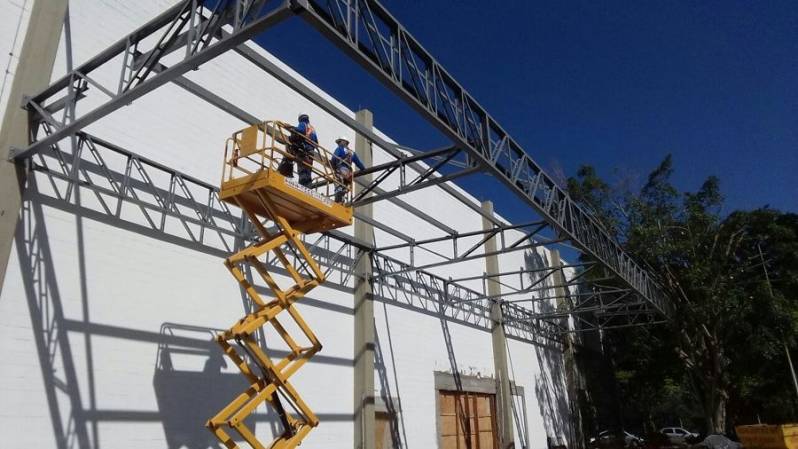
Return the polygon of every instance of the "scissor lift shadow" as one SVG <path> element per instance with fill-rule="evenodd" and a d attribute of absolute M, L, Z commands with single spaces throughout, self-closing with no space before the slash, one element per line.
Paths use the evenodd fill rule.
<path fill-rule="evenodd" d="M 221 330 L 166 322 L 161 328 L 161 334 L 165 337 L 159 345 L 153 383 L 166 439 L 169 448 L 205 449 L 211 447 L 219 447 L 219 441 L 210 433 L 203 431 L 206 420 L 228 402 L 230 397 L 237 395 L 250 386 L 237 371 L 226 372 L 227 364 L 220 349 L 212 340 Z M 270 412 L 263 414 L 252 414 L 245 420 L 248 427 L 255 432 L 257 421 L 269 425 L 273 433 L 278 431 L 276 414 Z"/>

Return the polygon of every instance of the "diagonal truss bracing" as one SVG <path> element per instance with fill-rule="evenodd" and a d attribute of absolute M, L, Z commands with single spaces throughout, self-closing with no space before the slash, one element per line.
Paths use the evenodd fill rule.
<path fill-rule="evenodd" d="M 645 270 L 611 238 L 594 216 L 574 202 L 488 113 L 377 0 L 297 0 L 296 5 L 300 15 L 382 82 L 406 101 L 464 150 L 487 171 L 500 180 L 531 206 L 564 237 L 568 238 L 578 248 L 600 262 L 660 312 L 666 315 L 668 307 L 661 289 Z"/>
<path fill-rule="evenodd" d="M 667 315 L 668 306 L 655 282 L 610 238 L 594 218 L 572 201 L 477 103 L 376 0 L 297 0 L 278 2 L 259 0 L 184 0 L 75 69 L 43 91 L 25 100 L 30 119 L 30 147 L 15 152 L 17 161 L 31 161 L 32 167 L 68 184 L 59 201 L 69 202 L 75 184 L 93 191 L 105 215 L 119 218 L 122 203 L 136 205 L 148 227 L 164 234 L 168 217 L 175 218 L 194 244 L 204 247 L 211 235 L 223 242 L 251 236 L 246 223 L 221 206 L 214 188 L 172 170 L 168 182 L 159 186 L 160 179 L 147 179 L 147 169 L 159 164 L 131 154 L 117 173 L 98 161 L 96 155 L 110 150 L 120 155 L 126 151 L 80 131 L 86 126 L 170 81 L 250 124 L 253 116 L 187 79 L 182 75 L 230 49 L 292 88 L 397 159 L 372 169 L 376 179 L 363 185 L 365 193 L 354 201 L 356 206 L 386 199 L 424 218 L 448 235 L 437 241 L 418 241 L 382 223 L 360 217 L 404 242 L 391 248 L 364 248 L 350 237 L 325 235 L 319 246 L 338 249 L 337 256 L 358 247 L 387 258 L 385 251 L 409 250 L 412 263 L 385 264 L 374 280 L 428 275 L 424 269 L 485 256 L 473 242 L 466 248 L 457 247 L 463 236 L 398 199 L 398 195 L 435 185 L 479 213 L 483 213 L 446 181 L 484 170 L 502 181 L 531 205 L 543 219 L 540 230 L 526 229 L 538 242 L 501 243 L 505 252 L 567 240 L 600 263 L 606 272 L 628 286 L 629 294 L 621 298 L 631 316 L 638 316 L 637 309 Z M 453 139 L 453 147 L 419 153 L 386 141 L 245 44 L 248 40 L 294 13 L 300 14 Z M 415 267 L 412 260 L 413 251 L 428 249 L 445 239 L 454 245 L 450 254 L 437 254 L 442 260 Z M 92 73 L 101 66 L 118 69 L 118 83 L 102 84 Z M 480 235 L 486 240 L 513 227 L 490 216 L 494 229 Z M 87 112 L 79 111 L 78 102 L 90 95 L 106 97 L 92 103 L 100 105 Z M 79 142 L 74 153 L 61 152 L 57 145 L 69 136 Z M 517 306 L 514 317 L 526 323 L 535 322 L 526 309 Z M 52 152 L 50 166 L 41 164 L 41 152 Z M 544 241 L 538 233 L 545 228 L 556 236 Z M 85 180 L 88 175 L 107 179 L 103 184 Z M 384 189 L 384 181 L 390 177 L 400 183 Z M 343 241 L 348 250 L 331 245 L 331 241 Z M 169 172 L 169 167 L 159 166 L 158 170 Z M 227 252 L 234 247 L 225 242 Z"/>
<path fill-rule="evenodd" d="M 418 240 L 414 239 L 401 243 L 377 247 L 378 251 L 394 254 L 403 253 L 409 261 L 409 265 L 403 269 L 410 271 L 417 269 L 426 269 L 486 257 L 492 255 L 532 249 L 538 247 L 558 243 L 558 240 L 551 240 L 541 236 L 541 232 L 547 229 L 548 225 L 544 222 L 540 221 L 522 224 L 498 224 L 487 230 L 482 229 L 468 232 L 455 232 L 442 236 Z M 422 251 L 441 260 L 424 264 L 416 264 L 416 253 Z M 499 243 L 496 251 L 486 252 L 484 248 L 485 242 L 495 237 Z M 445 249 L 438 248 L 442 242 L 452 244 Z M 514 234 L 509 233 L 516 230 Z"/>
<path fill-rule="evenodd" d="M 26 100 L 25 105 L 32 116 L 30 131 L 31 144 L 25 149 L 15 152 L 14 157 L 19 160 L 29 157 L 47 146 L 69 136 L 129 103 L 231 49 L 244 43 L 291 15 L 288 3 L 284 3 L 264 14 L 263 9 L 266 0 L 214 1 L 183 0 L 143 26 L 124 37 L 98 55 L 71 71 L 40 93 Z M 76 105 L 91 87 L 107 96 L 107 100 L 88 112 L 78 114 Z M 115 86 L 104 85 L 92 76 L 92 72 L 101 67 L 117 65 L 119 77 Z M 166 70 L 158 70 L 161 61 L 168 56 L 177 57 L 178 61 Z M 52 129 L 43 136 L 39 136 L 39 123 L 48 123 Z M 220 33 L 224 26 L 233 31 L 222 37 Z M 55 115 L 63 109 L 63 118 L 59 120 Z"/>
<path fill-rule="evenodd" d="M 69 145 L 50 145 L 29 160 L 31 170 L 42 175 L 37 192 L 28 192 L 50 206 L 84 214 L 90 218 L 147 232 L 150 236 L 215 254 L 228 254 L 257 237 L 247 220 L 231 211 L 218 197 L 218 188 L 84 132 L 78 132 L 74 150 L 65 149 Z M 340 231 L 331 231 L 306 244 L 327 273 L 339 274 L 336 283 L 347 286 L 359 250 L 370 252 L 374 261 L 374 279 L 375 299 L 485 330 L 491 330 L 490 302 L 494 300 L 481 292 L 423 270 L 408 271 L 406 264 L 388 256 Z M 508 335 L 520 341 L 549 344 L 558 342 L 561 334 L 568 331 L 561 318 L 540 319 L 520 305 L 508 303 L 502 305 L 515 320 L 505 326 Z"/>

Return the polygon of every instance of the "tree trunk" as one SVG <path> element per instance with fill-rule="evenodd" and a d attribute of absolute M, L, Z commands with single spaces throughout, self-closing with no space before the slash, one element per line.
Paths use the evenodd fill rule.
<path fill-rule="evenodd" d="M 694 340 L 685 339 L 687 344 L 682 349 L 682 358 L 693 381 L 694 391 L 702 406 L 705 423 L 705 430 L 706 434 L 719 433 L 725 433 L 727 393 L 724 372 L 727 365 L 723 352 L 716 336 L 707 332 Z M 688 345 L 693 341 L 699 344 Z M 685 333 L 682 337 L 688 337 Z"/>
<path fill-rule="evenodd" d="M 726 394 L 722 391 L 706 391 L 705 395 L 703 408 L 707 434 L 718 433 L 725 433 L 726 417 Z"/>
<path fill-rule="evenodd" d="M 720 392 L 716 409 L 715 414 L 715 433 L 725 433 L 726 427 L 726 396 L 725 392 Z"/>

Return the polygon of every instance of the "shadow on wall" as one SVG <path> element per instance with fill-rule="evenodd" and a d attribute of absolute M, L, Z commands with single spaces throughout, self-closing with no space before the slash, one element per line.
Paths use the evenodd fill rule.
<path fill-rule="evenodd" d="M 380 397 L 384 405 L 387 418 L 387 435 L 383 436 L 382 444 L 377 446 L 387 449 L 406 449 L 407 438 L 398 377 L 396 370 L 396 362 L 394 354 L 389 320 L 386 305 L 382 304 L 385 319 L 388 353 L 391 360 L 393 386 L 388 374 L 383 345 L 376 324 L 374 329 L 375 343 L 375 369 L 377 373 L 380 389 Z"/>
<path fill-rule="evenodd" d="M 49 246 L 41 205 L 29 199 L 23 204 L 23 214 L 17 228 L 16 243 L 44 381 L 57 447 L 64 449 L 77 447 L 83 449 L 100 448 L 97 423 L 104 420 L 148 422 L 162 420 L 166 440 L 169 448 L 205 449 L 219 446 L 212 434 L 202 429 L 206 420 L 248 386 L 238 373 L 221 373 L 224 361 L 221 351 L 211 340 L 216 330 L 170 324 L 163 325 L 160 334 L 93 324 L 89 322 L 65 318 Z M 89 341 L 91 335 L 103 335 L 154 343 L 158 342 L 158 354 L 153 383 L 158 405 L 158 411 L 97 410 L 93 405 L 86 409 L 81 405 L 85 403 L 94 404 L 94 400 L 84 401 L 78 386 L 80 378 L 72 356 L 72 347 L 69 337 L 70 332 L 83 332 Z M 188 355 L 205 359 L 202 371 L 179 370 L 175 368 L 175 356 Z M 259 416 L 259 421 L 267 421 L 276 426 L 276 417 Z M 176 335 L 177 330 L 194 332 L 194 336 Z M 94 386 L 89 382 L 89 396 L 94 396 Z M 94 377 L 90 369 L 86 376 L 90 381 Z M 248 425 L 254 427 L 254 418 L 250 418 Z"/>
<path fill-rule="evenodd" d="M 83 237 L 83 221 L 89 219 L 219 257 L 225 257 L 231 248 L 225 244 L 229 235 L 219 233 L 225 248 L 211 247 L 199 239 L 189 240 L 164 230 L 166 218 L 183 225 L 189 235 L 195 228 L 202 233 L 205 229 L 202 224 L 189 225 L 172 211 L 155 208 L 152 204 L 167 204 L 159 196 L 164 194 L 140 179 L 113 171 L 93 153 L 99 171 L 91 169 L 92 164 L 79 165 L 81 156 L 74 136 L 48 148 L 56 155 L 61 169 L 70 178 L 55 176 L 63 173 L 43 171 L 29 174 L 14 239 L 28 310 L 52 429 L 36 429 L 37 437 L 46 438 L 51 434 L 57 449 L 97 449 L 115 446 L 114 436 L 99 431 L 100 424 L 111 422 L 162 424 L 167 448 L 194 448 L 222 447 L 204 427 L 204 422 L 248 386 L 240 374 L 223 372 L 225 361 L 219 348 L 210 339 L 213 329 L 167 324 L 158 332 L 99 324 L 91 321 L 91 307 Z M 157 345 L 156 364 L 152 382 L 158 410 L 99 409 L 95 376 L 96 355 L 91 344 L 99 336 Z M 75 249 L 78 259 L 80 290 L 78 307 L 65 314 L 43 212 L 44 205 L 72 213 L 75 219 L 77 234 Z M 67 14 L 64 25 L 67 72 L 72 71 L 72 51 L 69 18 Z M 277 426 L 277 418 L 271 414 L 258 414 L 249 419 L 248 426 L 253 429 L 256 422 Z M 320 420 L 352 422 L 352 414 L 319 414 Z M 320 363 L 351 365 L 351 359 L 317 357 Z M 336 312 L 349 312 L 344 308 L 316 301 L 315 306 Z M 186 356 L 195 358 L 195 365 L 184 369 L 176 362 Z M 123 203 L 125 197 L 143 198 L 140 204 Z M 94 195 L 87 204 L 81 203 L 81 192 Z M 136 219 L 122 218 L 123 210 L 125 216 L 142 211 Z M 150 217 L 160 215 L 160 230 Z M 195 333 L 193 337 L 176 335 L 177 331 Z M 39 191 L 36 178 L 41 178 L 44 194 Z M 73 351 L 84 357 L 73 357 Z M 139 167 L 139 175 L 147 176 Z M 124 180 L 134 180 L 129 186 Z"/>
<path fill-rule="evenodd" d="M 194 341 L 207 343 L 200 348 L 195 344 L 185 345 L 174 338 L 166 339 L 159 345 L 153 384 L 168 449 L 203 449 L 219 446 L 218 440 L 209 432 L 203 430 L 204 423 L 249 386 L 243 377 L 237 372 L 225 373 L 221 370 L 227 367 L 226 360 L 220 348 L 207 340 L 213 338 L 217 330 L 193 326 L 165 323 L 161 328 L 161 335 L 169 337 L 178 337 L 185 336 Z M 270 425 L 273 435 L 278 429 L 278 418 L 273 412 L 266 415 L 251 415 L 245 421 L 245 425 L 256 432 L 256 420 L 265 421 Z M 187 365 L 194 365 L 198 362 L 202 364 L 202 371 L 180 368 L 181 361 Z"/>
<path fill-rule="evenodd" d="M 551 444 L 573 447 L 574 433 L 571 425 L 570 410 L 565 370 L 565 361 L 561 350 L 554 348 L 542 346 L 534 346 L 540 371 L 535 380 L 535 391 L 547 436 Z M 535 251 L 527 251 L 525 255 L 525 265 L 527 270 L 534 270 L 548 267 L 549 263 L 545 256 Z M 557 306 L 550 301 L 533 301 L 532 306 L 536 313 L 551 313 L 556 312 Z M 531 272 L 530 277 L 532 282 L 540 281 L 545 272 Z M 541 295 L 547 297 L 556 295 L 554 291 L 542 290 Z M 541 280 L 545 286 L 552 287 L 551 278 Z"/>
<path fill-rule="evenodd" d="M 80 205 L 80 189 L 72 190 L 75 206 L 60 196 L 58 200 L 39 193 L 35 177 L 30 175 L 15 236 L 15 244 L 39 362 L 52 430 L 40 429 L 43 434 L 52 433 L 57 449 L 97 449 L 115 446 L 112 439 L 101 440 L 99 425 L 104 422 L 162 423 L 166 447 L 193 449 L 222 448 L 217 440 L 203 427 L 206 421 L 248 387 L 244 378 L 235 370 L 225 371 L 227 362 L 218 346 L 212 341 L 217 329 L 170 323 L 163 324 L 159 333 L 91 322 L 82 230 L 84 217 Z M 115 410 L 98 408 L 94 376 L 95 366 L 92 338 L 107 337 L 150 344 L 157 348 L 152 382 L 158 410 Z M 65 313 L 58 283 L 43 211 L 43 204 L 52 205 L 74 213 L 77 226 L 76 250 L 78 254 L 81 289 L 81 312 Z M 251 430 L 257 425 L 268 425 L 274 434 L 280 427 L 278 416 L 272 412 L 255 414 L 246 421 Z M 352 413 L 324 413 L 317 416 L 323 421 L 353 422 Z M 334 357 L 316 356 L 315 363 L 351 366 L 353 360 Z M 72 353 L 79 346 L 85 357 L 77 362 Z M 275 351 L 276 355 L 284 356 L 286 351 Z"/>
<path fill-rule="evenodd" d="M 91 399 L 89 411 L 83 409 L 78 377 L 69 337 L 70 328 L 84 323 L 78 320 L 66 320 L 63 308 L 43 216 L 42 204 L 38 200 L 39 196 L 35 177 L 31 176 L 23 200 L 20 217 L 16 227 L 15 242 L 35 342 L 56 445 L 60 449 L 75 448 L 99 448 L 97 432 L 96 415 Z M 87 353 L 87 367 L 90 372 L 91 356 Z M 82 253 L 82 241 L 79 233 L 78 246 Z M 85 344 L 90 347 L 88 337 Z M 85 296 L 80 298 L 85 302 Z"/>

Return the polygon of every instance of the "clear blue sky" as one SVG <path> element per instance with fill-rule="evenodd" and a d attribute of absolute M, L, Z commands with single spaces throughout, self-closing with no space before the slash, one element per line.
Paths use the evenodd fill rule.
<path fill-rule="evenodd" d="M 531 2 L 387 0 L 383 3 L 533 157 L 549 171 L 560 170 L 571 176 L 581 164 L 593 164 L 604 177 L 612 178 L 616 170 L 641 179 L 669 152 L 674 155 L 676 185 L 683 190 L 695 190 L 708 175 L 718 175 L 727 201 L 726 212 L 766 205 L 798 213 L 798 1 L 593 1 Z M 402 143 L 419 148 L 436 148 L 447 140 L 318 33 L 299 19 L 293 19 L 259 38 L 265 47 L 353 109 L 366 107 L 374 111 L 376 124 Z M 477 197 L 493 199 L 500 211 L 517 221 L 526 217 L 483 175 L 463 182 Z"/>

